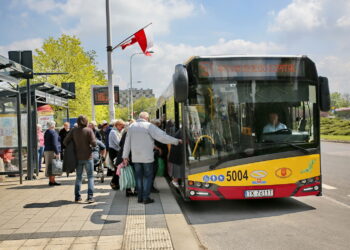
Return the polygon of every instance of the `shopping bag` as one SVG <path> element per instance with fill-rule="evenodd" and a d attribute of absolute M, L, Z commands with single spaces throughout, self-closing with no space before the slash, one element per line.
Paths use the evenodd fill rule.
<path fill-rule="evenodd" d="M 61 176 L 63 171 L 63 164 L 61 160 L 57 159 L 53 159 L 52 161 L 52 165 L 51 168 L 52 166 L 51 175 L 54 176 Z"/>
<path fill-rule="evenodd" d="M 135 179 L 133 168 L 129 165 L 121 169 L 120 172 L 121 172 L 119 181 L 120 187 L 120 191 L 125 190 L 129 188 L 135 188 L 136 184 Z"/>
<path fill-rule="evenodd" d="M 158 161 L 158 167 L 157 171 L 156 176 L 164 176 L 165 170 L 165 163 L 163 159 L 159 157 L 157 161 Z"/>

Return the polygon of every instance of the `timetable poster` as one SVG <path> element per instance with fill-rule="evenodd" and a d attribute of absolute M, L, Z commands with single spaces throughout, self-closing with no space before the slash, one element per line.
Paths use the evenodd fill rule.
<path fill-rule="evenodd" d="M 0 114 L 0 148 L 11 148 L 18 147 L 17 115 L 15 114 Z M 25 114 L 21 114 L 21 122 L 22 142 L 22 146 L 26 148 L 27 142 L 27 115 Z"/>

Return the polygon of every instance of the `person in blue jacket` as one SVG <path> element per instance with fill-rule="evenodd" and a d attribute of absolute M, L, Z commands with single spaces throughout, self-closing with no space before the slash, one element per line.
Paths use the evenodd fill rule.
<path fill-rule="evenodd" d="M 48 178 L 49 176 L 49 184 L 50 186 L 61 185 L 61 184 L 56 182 L 55 180 L 55 176 L 52 175 L 52 163 L 53 159 L 60 159 L 61 146 L 60 142 L 60 138 L 58 134 L 55 130 L 55 125 L 57 124 L 53 121 L 49 121 L 47 124 L 48 129 L 46 131 L 44 135 L 44 147 L 45 145 L 44 153 L 44 157 L 46 166 L 46 170 L 45 173 Z"/>

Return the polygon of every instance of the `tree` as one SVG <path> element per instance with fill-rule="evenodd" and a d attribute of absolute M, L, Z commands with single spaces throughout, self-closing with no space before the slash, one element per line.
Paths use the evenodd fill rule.
<path fill-rule="evenodd" d="M 36 54 L 33 58 L 34 72 L 68 72 L 68 75 L 38 76 L 34 78 L 33 83 L 42 82 L 47 82 L 60 87 L 62 82 L 75 82 L 76 95 L 76 99 L 69 100 L 70 117 L 76 117 L 82 114 L 90 118 L 91 118 L 91 85 L 106 85 L 105 73 L 102 71 L 97 69 L 96 56 L 95 51 L 85 51 L 81 44 L 80 39 L 74 36 L 63 35 L 57 39 L 51 37 L 46 39 L 41 49 L 35 49 Z M 96 117 L 98 121 L 104 120 L 108 120 L 108 113 L 107 106 L 96 106 Z"/>
<path fill-rule="evenodd" d="M 150 119 L 155 118 L 156 114 L 156 98 L 152 97 L 151 98 L 141 97 L 135 101 L 133 106 L 134 112 L 134 117 L 137 117 L 138 114 L 143 111 L 148 112 L 150 115 Z"/>
<path fill-rule="evenodd" d="M 331 106 L 337 108 L 345 107 L 349 107 L 350 105 L 350 95 L 346 93 L 344 94 L 342 94 L 338 92 L 335 92 L 331 93 Z"/>

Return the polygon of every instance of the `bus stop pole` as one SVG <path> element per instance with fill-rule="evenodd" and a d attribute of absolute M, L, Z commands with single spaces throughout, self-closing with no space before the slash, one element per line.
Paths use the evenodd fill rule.
<path fill-rule="evenodd" d="M 31 96 L 30 85 L 30 81 L 28 78 L 27 81 L 26 87 L 27 93 L 27 138 L 27 176 L 26 178 L 31 181 L 33 173 L 32 172 L 32 147 L 31 149 L 32 143 L 32 124 L 31 105 Z"/>
<path fill-rule="evenodd" d="M 20 184 L 24 183 L 23 182 L 23 174 L 22 155 L 22 139 L 21 120 L 21 110 L 20 106 L 21 102 L 21 98 L 19 90 L 19 88 L 17 85 L 17 96 L 16 94 L 17 104 L 16 108 L 17 114 L 17 127 L 18 135 L 17 139 L 18 153 L 18 165 L 20 173 Z"/>

